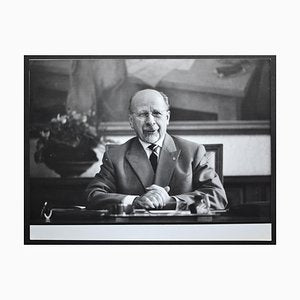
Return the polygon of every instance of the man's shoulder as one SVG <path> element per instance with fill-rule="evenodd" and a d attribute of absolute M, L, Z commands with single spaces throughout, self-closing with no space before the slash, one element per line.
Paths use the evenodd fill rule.
<path fill-rule="evenodd" d="M 195 150 L 199 148 L 204 149 L 204 146 L 202 144 L 191 141 L 184 138 L 183 138 L 176 136 L 171 136 L 175 144 L 180 148 L 186 148 Z"/>
<path fill-rule="evenodd" d="M 109 144 L 105 146 L 105 150 L 111 155 L 120 155 L 121 153 L 125 153 L 132 143 L 136 138 L 137 137 L 134 137 L 121 144 Z"/>

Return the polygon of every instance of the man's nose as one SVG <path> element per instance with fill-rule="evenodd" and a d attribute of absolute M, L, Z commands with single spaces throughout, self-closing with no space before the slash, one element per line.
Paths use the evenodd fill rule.
<path fill-rule="evenodd" d="M 146 119 L 146 123 L 150 125 L 154 125 L 155 123 L 155 119 L 151 113 L 149 113 Z"/>

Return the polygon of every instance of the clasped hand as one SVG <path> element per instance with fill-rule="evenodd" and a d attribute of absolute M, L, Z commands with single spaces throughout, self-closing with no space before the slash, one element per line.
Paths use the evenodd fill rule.
<path fill-rule="evenodd" d="M 168 193 L 170 190 L 169 186 L 163 187 L 154 184 L 147 188 L 146 187 L 147 192 L 145 194 L 134 199 L 133 204 L 134 208 L 153 209 L 161 209 L 169 202 L 171 198 Z"/>

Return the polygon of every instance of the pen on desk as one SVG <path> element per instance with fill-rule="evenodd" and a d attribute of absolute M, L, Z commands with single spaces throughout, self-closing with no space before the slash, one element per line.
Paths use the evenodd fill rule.
<path fill-rule="evenodd" d="M 48 203 L 46 202 L 45 201 L 41 211 L 40 215 L 41 219 L 43 217 L 47 207 Z"/>

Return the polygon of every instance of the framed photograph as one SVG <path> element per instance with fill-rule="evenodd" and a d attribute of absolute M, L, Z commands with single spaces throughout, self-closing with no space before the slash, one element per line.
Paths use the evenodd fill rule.
<path fill-rule="evenodd" d="M 24 56 L 25 159 L 24 244 L 276 244 L 276 188 L 275 184 L 276 168 L 275 143 L 276 133 L 275 100 L 276 56 L 240 56 L 47 56 Z M 138 159 L 133 163 L 127 155 L 133 142 L 143 141 L 139 135 L 139 124 L 146 124 L 150 118 L 158 128 L 163 128 L 160 122 L 165 119 L 166 134 L 174 143 L 173 169 L 162 167 L 167 136 L 163 136 L 156 169 L 148 171 L 150 164 Z M 175 204 L 169 210 L 164 199 L 153 208 L 142 205 L 149 186 L 159 185 L 164 191 L 156 192 Z M 159 111 L 149 104 L 136 108 L 136 96 L 147 92 L 143 99 L 149 99 L 149 93 L 160 94 L 168 109 Z M 100 205 L 88 202 L 97 194 L 104 191 L 109 195 L 110 202 Z M 144 184 L 142 177 L 154 171 L 153 179 Z M 96 173 L 103 186 L 93 185 Z M 161 131 L 153 125 L 152 131 L 157 131 L 161 139 Z M 220 189 L 224 189 L 226 196 L 220 196 Z M 139 185 L 144 185 L 144 192 L 140 192 Z M 219 201 L 221 197 L 225 202 L 221 205 Z M 142 201 L 134 207 L 135 201 Z M 125 147 L 127 152 L 118 150 Z"/>

